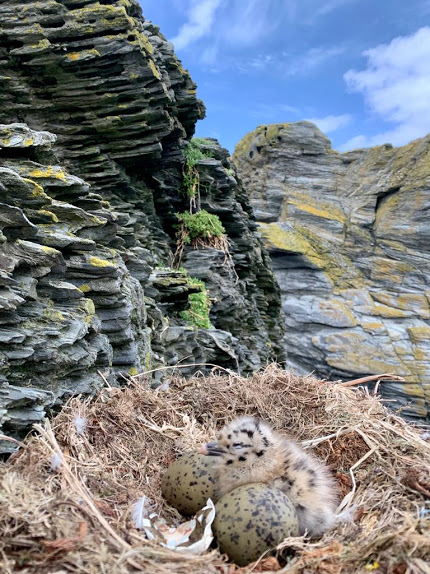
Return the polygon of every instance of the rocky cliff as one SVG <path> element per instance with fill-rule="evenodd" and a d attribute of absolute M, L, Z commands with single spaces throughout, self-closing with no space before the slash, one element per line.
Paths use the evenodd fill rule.
<path fill-rule="evenodd" d="M 261 126 L 241 140 L 235 151 L 234 160 L 247 189 L 268 248 L 282 292 L 282 302 L 286 325 L 285 342 L 289 363 L 299 371 L 314 371 L 317 375 L 332 378 L 356 377 L 390 371 L 406 378 L 406 384 L 382 383 L 380 390 L 387 398 L 399 401 L 407 417 L 429 417 L 430 401 L 430 340 L 429 309 L 430 289 L 430 136 L 397 149 L 387 145 L 340 154 L 331 149 L 330 141 L 310 122 Z"/>
<path fill-rule="evenodd" d="M 183 192 L 187 143 L 193 135 L 195 123 L 204 113 L 204 107 L 196 97 L 196 87 L 157 28 L 143 18 L 139 4 L 132 0 L 103 1 L 77 0 L 26 2 L 11 0 L 0 5 L 0 327 L 0 433 L 21 434 L 72 394 L 92 394 L 103 384 L 99 372 L 114 384 L 123 377 L 169 365 L 212 363 L 246 373 L 273 359 L 281 359 L 282 327 L 279 290 L 254 223 L 249 201 L 226 152 L 213 139 L 200 142 L 201 153 L 193 168 L 199 188 L 199 208 L 219 217 L 227 236 L 229 253 L 215 245 L 184 246 L 181 270 L 172 269 L 178 220 L 174 213 L 189 211 L 190 199 Z M 203 280 L 211 299 L 210 328 L 196 328 L 183 318 L 183 311 L 189 309 L 189 296 L 200 289 L 192 277 Z M 0 450 L 11 450 L 11 442 L 2 441 Z M 205 367 L 195 366 L 182 371 L 188 373 Z"/>

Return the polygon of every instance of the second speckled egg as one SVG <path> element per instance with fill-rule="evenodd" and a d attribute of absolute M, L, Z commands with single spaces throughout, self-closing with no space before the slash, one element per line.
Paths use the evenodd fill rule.
<path fill-rule="evenodd" d="M 297 515 L 293 504 L 287 496 L 277 488 L 270 487 L 265 484 L 256 483 L 241 486 L 224 495 L 215 505 L 216 514 L 213 529 L 220 551 L 227 554 L 231 560 L 240 566 L 244 566 L 258 559 L 264 551 L 275 548 L 284 538 L 291 536 L 298 536 L 299 530 Z"/>

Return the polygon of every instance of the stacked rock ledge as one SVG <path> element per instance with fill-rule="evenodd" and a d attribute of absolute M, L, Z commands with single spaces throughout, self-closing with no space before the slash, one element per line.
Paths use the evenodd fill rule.
<path fill-rule="evenodd" d="M 158 29 L 143 18 L 138 2 L 120 0 L 107 3 L 68 0 L 30 3 L 13 0 L 0 6 L 0 74 L 4 88 L 0 95 L 0 311 L 0 433 L 19 437 L 72 394 L 92 395 L 104 384 L 100 372 L 113 386 L 129 375 L 156 370 L 146 378 L 156 386 L 163 372 L 155 369 L 179 364 L 196 364 L 180 371 L 187 375 L 209 363 L 248 374 L 272 359 L 282 359 L 282 325 L 279 290 L 267 255 L 258 234 L 247 196 L 226 153 L 213 139 L 205 143 L 209 157 L 199 163 L 202 208 L 219 217 L 229 237 L 231 264 L 225 266 L 225 254 L 217 249 L 185 249 L 182 264 L 190 276 L 203 280 L 213 302 L 210 318 L 212 329 L 197 329 L 179 317 L 189 304 L 188 296 L 196 290 L 190 281 L 172 267 L 177 219 L 174 214 L 188 209 L 188 200 L 181 192 L 185 145 L 193 135 L 195 123 L 204 113 L 203 103 L 196 99 L 195 85 Z M 0 451 L 8 452 L 15 448 L 11 441 L 0 441 Z"/>

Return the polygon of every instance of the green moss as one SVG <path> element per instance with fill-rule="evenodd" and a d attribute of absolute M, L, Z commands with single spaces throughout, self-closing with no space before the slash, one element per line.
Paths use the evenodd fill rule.
<path fill-rule="evenodd" d="M 205 286 L 204 282 L 196 278 L 189 277 L 189 285 L 195 288 L 200 288 L 200 292 L 191 294 L 189 298 L 190 309 L 180 312 L 180 317 L 190 325 L 193 325 L 199 328 L 210 329 L 212 326 L 209 318 L 209 314 L 211 306 L 210 298 Z"/>

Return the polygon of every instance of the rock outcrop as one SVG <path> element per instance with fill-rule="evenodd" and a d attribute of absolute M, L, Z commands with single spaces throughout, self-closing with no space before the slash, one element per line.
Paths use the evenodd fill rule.
<path fill-rule="evenodd" d="M 430 277 L 430 136 L 397 149 L 387 145 L 340 154 L 331 149 L 330 141 L 310 122 L 261 126 L 243 138 L 236 148 L 234 159 L 253 206 L 281 288 L 286 328 L 285 344 L 289 363 L 299 371 L 313 371 L 318 375 L 334 379 L 389 372 L 404 376 L 406 384 L 384 382 L 379 390 L 387 398 L 402 406 L 404 415 L 415 418 L 429 418 L 430 398 L 430 327 L 429 323 Z"/>
<path fill-rule="evenodd" d="M 49 0 L 29 3 L 12 0 L 0 6 L 0 259 L 0 433 L 21 434 L 72 394 L 93 394 L 102 384 L 100 373 L 114 385 L 121 377 L 180 363 L 192 365 L 181 372 L 191 373 L 209 363 L 247 373 L 273 359 L 281 359 L 282 326 L 279 289 L 255 226 L 249 200 L 225 152 L 213 139 L 201 143 L 205 154 L 194 167 L 199 171 L 201 208 L 219 217 L 227 233 L 231 258 L 226 265 L 226 253 L 216 248 L 184 248 L 182 265 L 188 272 L 172 269 L 177 219 L 175 213 L 189 209 L 189 199 L 181 192 L 184 164 L 184 150 L 205 107 L 196 97 L 196 87 L 157 28 L 143 18 L 137 1 Z M 181 319 L 181 312 L 189 306 L 189 295 L 196 291 L 189 275 L 203 280 L 213 302 L 210 315 L 211 329 L 197 329 Z M 0 450 L 10 451 L 14 444 L 3 440 Z M 155 371 L 152 382 L 156 385 L 162 371 Z"/>

